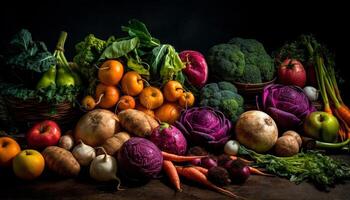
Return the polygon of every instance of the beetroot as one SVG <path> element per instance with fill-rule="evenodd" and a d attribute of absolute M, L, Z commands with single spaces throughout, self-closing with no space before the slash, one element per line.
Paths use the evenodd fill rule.
<path fill-rule="evenodd" d="M 179 55 L 180 59 L 185 63 L 186 67 L 183 71 L 187 77 L 190 83 L 196 87 L 200 88 L 204 86 L 206 84 L 208 77 L 208 67 L 205 59 L 203 55 L 199 52 L 191 50 L 186 50 L 179 53 Z"/>

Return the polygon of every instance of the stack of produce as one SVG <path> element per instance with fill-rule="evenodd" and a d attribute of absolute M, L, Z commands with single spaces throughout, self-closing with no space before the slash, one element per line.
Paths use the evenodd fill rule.
<path fill-rule="evenodd" d="M 305 180 L 321 186 L 328 187 L 350 177 L 350 167 L 342 162 L 334 160 L 314 150 L 300 149 L 311 144 L 303 136 L 310 136 L 316 147 L 331 148 L 340 148 L 349 143 L 347 108 L 342 101 L 331 62 L 319 51 L 315 41 L 307 37 L 303 39 L 308 51 L 299 51 L 305 52 L 316 61 L 315 71 L 325 109 L 328 113 L 316 111 L 311 101 L 318 100 L 314 88 L 300 88 L 309 82 L 301 63 L 293 57 L 285 57 L 286 46 L 280 50 L 280 58 L 284 59 L 277 71 L 279 84 L 272 84 L 265 87 L 262 93 L 261 110 L 244 111 L 244 100 L 233 83 L 238 81 L 246 83 L 259 83 L 273 79 L 276 69 L 271 57 L 267 54 L 262 44 L 252 39 L 233 38 L 229 43 L 216 45 L 209 50 L 207 58 L 209 65 L 209 74 L 205 58 L 201 53 L 189 49 L 178 54 L 172 45 L 162 43 L 151 35 L 144 24 L 136 20 L 131 20 L 127 26 L 122 26 L 122 30 L 128 33 L 127 37 L 117 39 L 110 37 L 107 41 L 101 40 L 90 34 L 81 42 L 76 45 L 77 54 L 74 59 L 83 78 L 82 86 L 86 95 L 80 100 L 85 113 L 67 133 L 62 136 L 60 126 L 53 121 L 47 120 L 35 124 L 26 134 L 28 148 L 22 151 L 18 143 L 9 137 L 0 137 L 0 167 L 13 167 L 15 175 L 23 179 L 34 179 L 40 176 L 45 167 L 60 176 L 71 177 L 77 176 L 84 169 L 88 169 L 90 177 L 97 181 L 107 182 L 116 181 L 118 190 L 125 182 L 138 183 L 165 175 L 177 191 L 182 191 L 180 177 L 200 184 L 230 197 L 238 196 L 224 187 L 230 184 L 243 184 L 253 175 L 271 176 L 275 175 L 288 178 L 294 182 L 299 183 Z M 48 66 L 38 85 L 38 90 L 45 90 L 55 85 L 59 85 L 61 81 L 47 81 L 51 73 L 62 70 L 70 70 L 62 51 L 64 41 L 62 38 L 53 56 L 58 64 Z M 72 73 L 65 83 L 77 83 L 77 77 Z M 221 81 L 208 83 L 208 76 L 219 77 Z M 331 110 L 336 116 L 330 115 Z"/>
<path fill-rule="evenodd" d="M 67 61 L 64 55 L 64 44 L 68 33 L 62 32 L 58 41 L 55 52 L 52 54 L 47 50 L 46 46 L 43 42 L 33 41 L 30 32 L 27 30 L 23 29 L 15 35 L 9 43 L 9 47 L 4 57 L 5 63 L 6 71 L 9 76 L 5 76 L 1 78 L 1 94 L 4 96 L 14 97 L 21 100 L 33 99 L 37 101 L 43 101 L 51 103 L 58 103 L 67 101 L 74 102 L 81 83 L 79 75 L 72 68 Z"/>

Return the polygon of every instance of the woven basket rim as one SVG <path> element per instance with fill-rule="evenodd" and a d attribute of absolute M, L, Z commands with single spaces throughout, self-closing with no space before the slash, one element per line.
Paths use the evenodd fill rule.
<path fill-rule="evenodd" d="M 277 77 L 275 77 L 271 80 L 266 82 L 260 83 L 253 83 L 255 84 L 251 83 L 246 83 L 236 82 L 232 82 L 236 85 L 243 86 L 243 87 L 252 86 L 252 87 L 254 86 L 256 87 L 263 86 L 273 83 L 277 80 Z"/>

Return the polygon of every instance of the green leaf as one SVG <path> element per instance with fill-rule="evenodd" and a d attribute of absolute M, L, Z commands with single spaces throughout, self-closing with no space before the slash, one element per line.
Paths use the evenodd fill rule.
<path fill-rule="evenodd" d="M 152 37 L 144 23 L 141 22 L 135 19 L 133 19 L 128 22 L 128 26 L 122 26 L 122 30 L 126 32 L 128 32 L 129 36 L 133 37 L 137 37 L 141 40 L 140 41 L 142 47 L 151 48 L 155 47 L 160 45 L 160 41 L 157 39 Z"/>
<path fill-rule="evenodd" d="M 151 75 L 153 78 L 154 79 L 158 79 L 159 75 L 159 71 L 162 65 L 163 65 L 163 61 L 164 57 L 167 53 L 168 49 L 168 46 L 166 45 L 160 45 L 162 46 L 155 47 L 152 51 L 152 55 L 150 69 Z"/>
<path fill-rule="evenodd" d="M 6 58 L 6 64 L 15 68 L 22 70 L 26 70 L 38 72 L 43 72 L 48 71 L 49 67 L 56 64 L 56 60 L 54 56 L 48 51 L 46 45 L 42 42 L 36 41 L 38 42 L 33 42 L 30 32 L 27 30 L 23 29 L 13 37 L 9 44 L 9 48 L 8 50 L 9 54 Z"/>
<path fill-rule="evenodd" d="M 134 50 L 138 46 L 140 41 L 139 40 L 137 37 L 135 37 L 131 39 L 118 41 L 114 42 L 105 49 L 101 55 L 99 60 L 112 59 L 118 58 L 124 56 L 125 56 L 130 52 Z"/>

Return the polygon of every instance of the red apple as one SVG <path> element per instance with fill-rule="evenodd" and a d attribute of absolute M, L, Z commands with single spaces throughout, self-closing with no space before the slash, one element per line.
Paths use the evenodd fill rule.
<path fill-rule="evenodd" d="M 60 138 L 61 134 L 61 132 L 59 126 L 54 121 L 48 120 L 46 120 L 41 122 L 37 123 L 28 131 L 27 136 L 27 141 L 30 148 L 38 149 L 42 149 L 48 146 L 52 146 L 57 144 Z"/>

